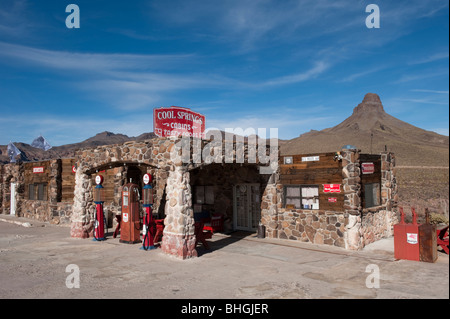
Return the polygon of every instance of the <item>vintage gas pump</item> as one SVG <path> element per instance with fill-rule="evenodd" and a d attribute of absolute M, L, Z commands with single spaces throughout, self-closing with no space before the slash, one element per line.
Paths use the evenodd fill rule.
<path fill-rule="evenodd" d="M 147 250 L 155 249 L 154 244 L 154 233 L 155 225 L 152 217 L 153 195 L 153 191 L 151 183 L 152 181 L 152 175 L 146 173 L 143 178 L 144 185 L 143 190 L 143 206 L 146 210 L 146 213 L 144 217 L 143 234 L 143 245 L 140 249 Z"/>
<path fill-rule="evenodd" d="M 137 185 L 132 183 L 124 185 L 122 192 L 122 210 L 121 229 L 120 242 L 132 244 L 141 242 L 140 237 L 140 229 L 139 196 L 139 189 Z"/>
<path fill-rule="evenodd" d="M 104 218 L 103 206 L 104 200 L 104 189 L 102 185 L 104 179 L 102 175 L 97 175 L 95 179 L 96 185 L 94 189 L 94 202 L 96 205 L 96 210 L 93 235 L 94 233 L 94 241 L 101 241 L 106 239 L 105 236 L 104 225 L 105 227 Z"/>

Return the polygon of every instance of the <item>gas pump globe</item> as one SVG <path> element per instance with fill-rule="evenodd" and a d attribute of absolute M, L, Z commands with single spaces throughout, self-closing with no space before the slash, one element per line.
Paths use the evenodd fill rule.
<path fill-rule="evenodd" d="M 94 203 L 97 204 L 103 204 L 105 200 L 104 199 L 104 189 L 102 185 L 104 179 L 102 175 L 97 175 L 95 179 L 96 184 L 97 184 L 94 189 Z"/>
<path fill-rule="evenodd" d="M 96 205 L 96 212 L 94 222 L 94 229 L 93 233 L 94 237 L 93 241 L 100 241 L 105 240 L 105 233 L 104 228 L 105 224 L 103 208 L 104 198 L 104 189 L 102 185 L 104 179 L 102 175 L 97 175 L 95 179 L 96 185 L 94 189 L 94 201 Z"/>
<path fill-rule="evenodd" d="M 143 188 L 143 207 L 152 207 L 153 203 L 153 190 L 151 184 L 152 180 L 152 176 L 149 174 L 145 174 L 143 178 L 144 184 L 145 184 Z"/>

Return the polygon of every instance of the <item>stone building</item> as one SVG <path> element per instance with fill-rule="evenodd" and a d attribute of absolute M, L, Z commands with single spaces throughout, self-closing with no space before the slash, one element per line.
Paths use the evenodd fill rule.
<path fill-rule="evenodd" d="M 278 156 L 278 146 L 237 142 L 209 141 L 193 139 L 156 138 L 142 142 L 131 142 L 79 150 L 73 159 L 60 159 L 41 162 L 7 164 L 0 166 L 0 213 L 34 218 L 58 224 L 70 224 L 70 236 L 78 238 L 91 238 L 95 208 L 93 201 L 94 178 L 98 174 L 104 175 L 105 201 L 104 208 L 108 227 L 113 227 L 114 216 L 121 213 L 121 187 L 130 181 L 142 187 L 142 176 L 146 173 L 153 174 L 155 198 L 153 212 L 157 218 L 164 219 L 165 226 L 161 248 L 165 253 L 183 259 L 197 256 L 195 244 L 194 224 L 197 214 L 218 214 L 224 217 L 224 232 L 239 230 L 255 232 L 260 224 L 264 225 L 267 237 L 332 245 L 355 250 L 361 249 L 367 244 L 393 234 L 393 225 L 396 221 L 397 187 L 395 177 L 395 156 L 389 152 L 376 155 L 360 154 L 359 150 L 345 149 L 338 153 Z"/>

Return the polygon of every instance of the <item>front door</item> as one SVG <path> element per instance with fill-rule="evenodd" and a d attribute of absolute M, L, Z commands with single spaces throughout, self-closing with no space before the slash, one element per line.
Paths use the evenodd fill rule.
<path fill-rule="evenodd" d="M 256 231 L 260 220 L 260 184 L 239 184 L 234 186 L 234 208 L 233 223 L 234 229 L 239 230 L 252 231 Z"/>
<path fill-rule="evenodd" d="M 10 191 L 10 215 L 15 215 L 16 213 L 16 183 L 11 183 Z"/>

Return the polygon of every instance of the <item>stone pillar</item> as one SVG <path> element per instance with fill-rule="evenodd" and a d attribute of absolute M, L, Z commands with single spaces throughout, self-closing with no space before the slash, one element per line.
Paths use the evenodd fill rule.
<path fill-rule="evenodd" d="M 363 249 L 363 242 L 361 234 L 361 215 L 362 211 L 361 200 L 361 182 L 360 173 L 359 150 L 353 149 L 344 149 L 340 152 L 343 158 L 342 161 L 343 189 L 344 193 L 344 210 L 346 215 L 348 215 L 348 223 L 346 226 L 346 232 L 344 237 L 346 249 L 355 250 Z"/>
<path fill-rule="evenodd" d="M 164 221 L 165 225 L 161 247 L 164 253 L 183 259 L 197 257 L 197 252 L 195 248 L 195 230 L 192 205 L 192 199 L 190 183 L 190 174 L 185 167 L 181 166 L 175 166 L 170 170 L 166 188 L 167 200 L 165 209 L 166 217 Z"/>
<path fill-rule="evenodd" d="M 24 180 L 24 165 L 17 163 L 12 163 L 3 165 L 3 181 L 2 200 L 0 201 L 2 204 L 2 214 L 10 214 L 11 190 L 11 183 L 16 183 L 16 195 L 15 199 L 16 203 L 16 216 L 21 216 L 22 210 L 22 206 L 24 198 L 24 191 L 25 187 Z"/>
<path fill-rule="evenodd" d="M 92 224 L 91 219 L 88 213 L 89 204 L 92 202 L 92 197 L 91 190 L 92 186 L 91 180 L 88 175 L 83 172 L 81 168 L 78 168 L 75 176 L 75 180 L 74 201 L 71 222 L 71 237 L 80 238 L 88 238 L 90 233 L 92 229 Z"/>
<path fill-rule="evenodd" d="M 0 165 L 0 214 L 3 214 L 3 204 L 4 180 L 4 176 L 3 178 L 4 172 L 4 165 Z"/>
<path fill-rule="evenodd" d="M 278 192 L 278 188 L 282 188 L 282 185 L 278 185 L 278 172 L 273 174 L 272 174 L 262 196 L 261 209 L 261 222 L 266 228 L 266 236 L 269 238 L 278 238 L 278 208 L 282 209 L 281 208 L 281 203 L 282 199 Z"/>
<path fill-rule="evenodd" d="M 399 217 L 397 213 L 398 197 L 398 191 L 396 178 L 395 157 L 394 153 L 386 152 L 382 152 L 381 155 L 381 198 L 382 204 L 386 209 L 386 237 L 393 236 L 393 225 L 399 222 Z"/>
<path fill-rule="evenodd" d="M 398 202 L 398 198 L 396 178 L 395 173 L 396 173 L 395 166 L 395 158 L 394 154 L 387 152 L 383 152 L 381 155 L 381 195 L 382 205 L 386 207 L 387 211 L 396 208 Z"/>
<path fill-rule="evenodd" d="M 346 226 L 346 231 L 344 235 L 345 244 L 345 248 L 349 250 L 359 250 L 363 248 L 364 244 L 363 238 L 361 235 L 361 231 L 362 221 L 360 215 L 348 215 L 348 223 Z"/>

